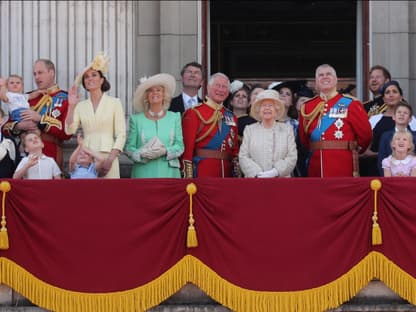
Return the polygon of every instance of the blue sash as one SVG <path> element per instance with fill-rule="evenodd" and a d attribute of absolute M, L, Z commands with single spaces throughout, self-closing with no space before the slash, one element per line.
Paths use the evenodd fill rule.
<path fill-rule="evenodd" d="M 339 118 L 337 117 L 328 117 L 332 114 L 331 113 L 323 115 L 320 121 L 320 127 L 316 127 L 313 131 L 311 135 L 311 141 L 313 142 L 320 141 L 323 132 L 324 132 Z M 338 111 L 342 109 L 347 109 L 350 104 L 353 100 L 350 98 L 346 97 L 342 97 L 341 99 L 337 101 L 331 109 L 331 111 Z"/>
<path fill-rule="evenodd" d="M 215 150 L 219 150 L 221 146 L 223 141 L 224 141 L 230 130 L 230 126 L 226 124 L 225 120 L 227 120 L 226 116 L 232 119 L 233 121 L 233 116 L 234 116 L 232 112 L 226 110 L 224 113 L 224 117 L 222 121 L 222 124 L 221 131 L 217 131 L 216 133 L 207 144 L 202 148 L 206 149 Z M 193 171 L 193 176 L 197 178 L 197 171 L 199 162 L 205 158 L 194 156 L 193 159 L 194 166 Z"/>

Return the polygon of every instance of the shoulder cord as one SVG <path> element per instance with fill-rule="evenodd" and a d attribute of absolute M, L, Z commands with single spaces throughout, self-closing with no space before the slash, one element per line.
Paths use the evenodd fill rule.
<path fill-rule="evenodd" d="M 211 124 L 211 125 L 207 132 L 206 132 L 201 136 L 196 138 L 196 142 L 199 142 L 205 139 L 213 130 L 215 126 L 222 118 L 223 117 L 221 112 L 217 109 L 214 112 L 211 117 L 207 120 L 206 121 L 198 110 L 194 109 L 194 110 L 198 117 L 204 125 L 206 125 Z M 198 129 L 198 133 L 203 129 L 201 128 L 202 129 Z"/>
<path fill-rule="evenodd" d="M 40 112 L 45 105 L 49 108 L 51 105 L 53 101 L 51 96 L 49 94 L 45 94 L 39 101 L 37 104 L 30 108 L 33 110 L 37 112 Z"/>
<path fill-rule="evenodd" d="M 305 106 L 304 104 L 301 108 L 301 114 L 305 121 L 307 121 L 306 125 L 304 127 L 304 132 L 307 133 L 311 124 L 318 116 L 322 114 L 322 110 L 324 107 L 325 103 L 326 102 L 322 101 L 312 110 L 312 112 L 308 114 L 305 113 Z"/>

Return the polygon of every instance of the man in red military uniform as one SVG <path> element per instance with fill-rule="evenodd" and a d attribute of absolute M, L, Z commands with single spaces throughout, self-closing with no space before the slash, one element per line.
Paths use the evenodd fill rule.
<path fill-rule="evenodd" d="M 44 59 L 40 59 L 35 62 L 33 69 L 35 81 L 39 90 L 42 90 L 44 94 L 37 97 L 29 101 L 31 109 L 22 111 L 21 116 L 22 120 L 19 122 L 13 122 L 10 118 L 3 128 L 3 132 L 8 135 L 18 135 L 23 131 L 41 131 L 41 137 L 44 144 L 43 152 L 46 156 L 53 157 L 62 170 L 63 167 L 63 157 L 62 144 L 64 140 L 68 140 L 72 135 L 66 135 L 64 122 L 66 117 L 68 107 L 67 92 L 59 89 L 55 82 L 55 66 L 50 60 Z"/>
<path fill-rule="evenodd" d="M 350 96 L 341 94 L 337 92 L 337 76 L 334 68 L 327 64 L 319 66 L 316 70 L 316 88 L 320 94 L 308 101 L 302 106 L 299 124 L 299 135 L 301 143 L 312 152 L 309 159 L 308 174 L 309 177 L 338 177 L 359 176 L 358 155 L 359 152 L 364 152 L 370 143 L 372 136 L 371 126 L 368 120 L 367 114 L 363 107 L 362 103 L 355 98 Z"/>
<path fill-rule="evenodd" d="M 201 104 L 186 111 L 183 117 L 182 124 L 184 144 L 185 148 L 182 157 L 184 173 L 184 178 L 201 177 L 226 177 L 239 176 L 238 161 L 237 159 L 239 150 L 238 143 L 237 119 L 234 114 L 223 106 L 223 102 L 228 97 L 230 81 L 227 76 L 221 73 L 217 73 L 212 75 L 208 82 L 206 100 Z"/>

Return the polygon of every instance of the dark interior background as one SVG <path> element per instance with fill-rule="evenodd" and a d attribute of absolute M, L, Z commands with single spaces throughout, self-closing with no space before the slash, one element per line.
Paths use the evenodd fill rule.
<path fill-rule="evenodd" d="M 343 77 L 350 81 L 355 79 L 356 53 L 356 21 L 357 1 L 210 1 L 211 72 L 221 71 L 225 73 L 232 79 L 256 80 L 313 79 L 316 67 L 323 63 L 328 63 L 334 66 L 339 77 Z"/>

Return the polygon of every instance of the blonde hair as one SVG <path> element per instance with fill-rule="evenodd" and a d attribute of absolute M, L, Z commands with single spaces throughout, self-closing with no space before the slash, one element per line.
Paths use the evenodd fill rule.
<path fill-rule="evenodd" d="M 22 83 L 22 85 L 24 81 L 22 76 L 20 76 L 16 74 L 12 74 L 7 78 L 7 82 L 8 82 L 10 78 L 15 78 L 19 79 Z"/>
<path fill-rule="evenodd" d="M 145 91 L 144 100 L 143 98 L 144 107 L 144 111 L 148 111 L 150 107 L 150 102 L 149 104 L 148 97 L 149 89 L 155 86 L 160 86 L 163 90 L 164 95 L 163 100 L 163 110 L 166 111 L 169 109 L 172 97 L 171 96 L 166 90 L 166 88 L 162 85 L 153 85 L 146 89 Z"/>
<path fill-rule="evenodd" d="M 404 136 L 407 137 L 407 138 L 410 143 L 410 148 L 408 151 L 408 155 L 414 155 L 414 149 L 415 147 L 413 141 L 413 136 L 411 132 L 410 131 L 406 131 L 398 130 L 400 131 L 396 131 L 393 136 L 391 142 L 392 156 L 396 158 L 396 152 L 394 147 L 393 146 L 394 141 L 400 136 Z"/>

